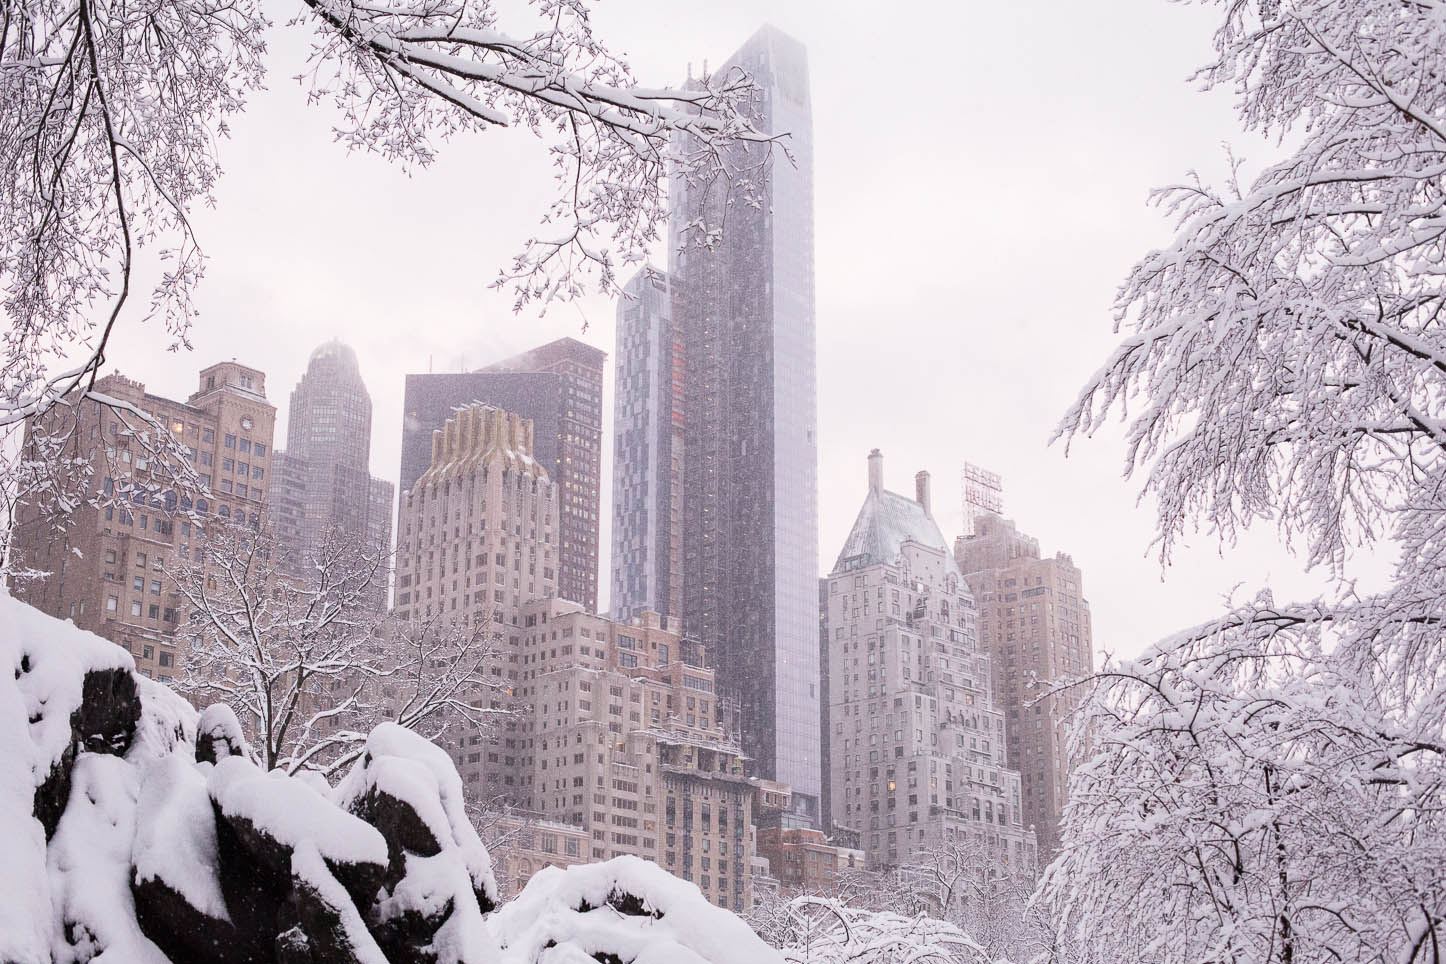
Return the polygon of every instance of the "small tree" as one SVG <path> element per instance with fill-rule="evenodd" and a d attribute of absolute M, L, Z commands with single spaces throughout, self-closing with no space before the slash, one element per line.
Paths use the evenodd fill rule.
<path fill-rule="evenodd" d="M 437 739 L 451 726 L 486 727 L 503 709 L 491 706 L 499 677 L 491 675 L 497 650 L 490 626 L 463 627 L 436 618 L 421 622 L 401 622 L 370 612 L 370 586 L 382 576 L 385 557 L 333 532 L 325 537 L 303 567 L 290 567 L 270 537 L 240 526 L 211 526 L 195 557 L 170 574 L 191 609 L 190 620 L 178 633 L 178 642 L 187 643 L 180 689 L 198 703 L 226 702 L 248 730 L 258 763 L 268 768 L 317 769 L 329 775 L 355 759 L 372 725 L 388 719 Z"/>

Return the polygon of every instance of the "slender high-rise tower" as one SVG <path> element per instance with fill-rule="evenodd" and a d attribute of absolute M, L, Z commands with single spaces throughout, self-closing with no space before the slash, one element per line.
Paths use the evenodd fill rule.
<path fill-rule="evenodd" d="M 681 614 L 682 555 L 683 365 L 681 337 L 672 320 L 672 295 L 667 274 L 647 266 L 627 283 L 618 308 L 615 394 L 611 610 L 615 620 L 628 621 L 645 611 L 657 612 L 668 626 Z"/>
<path fill-rule="evenodd" d="M 789 783 L 798 815 L 816 821 L 820 783 L 816 403 L 811 116 L 806 53 L 801 43 L 766 25 L 713 74 L 719 78 L 746 71 L 762 91 L 753 108 L 760 129 L 784 135 L 791 160 L 778 153 L 765 177 L 752 187 L 762 203 L 728 203 L 717 183 L 701 196 L 676 183 L 675 195 L 690 216 L 699 209 L 723 231 L 719 242 L 707 248 L 689 243 L 676 222 L 670 253 L 673 322 L 681 333 L 683 364 L 682 606 L 685 632 L 699 639 L 713 658 L 722 695 L 738 702 L 744 748 L 758 774 Z M 735 160 L 746 166 L 768 147 L 754 144 Z"/>

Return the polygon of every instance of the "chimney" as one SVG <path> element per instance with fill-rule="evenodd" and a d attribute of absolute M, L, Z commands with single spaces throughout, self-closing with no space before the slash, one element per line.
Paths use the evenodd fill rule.
<path fill-rule="evenodd" d="M 915 478 L 916 486 L 916 500 L 923 508 L 926 516 L 932 518 L 930 482 L 930 475 L 928 471 L 922 470 L 917 473 Z"/>
<path fill-rule="evenodd" d="M 868 457 L 868 475 L 869 489 L 871 493 L 882 493 L 883 478 L 882 473 L 882 456 L 878 448 L 873 448 Z"/>

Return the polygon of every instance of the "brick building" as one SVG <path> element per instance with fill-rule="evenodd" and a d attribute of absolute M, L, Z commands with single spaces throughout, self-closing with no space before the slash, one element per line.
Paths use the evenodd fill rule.
<path fill-rule="evenodd" d="M 974 519 L 973 534 L 956 540 L 955 557 L 977 601 L 980 645 L 991 653 L 993 692 L 1005 712 L 1009 767 L 1021 773 L 1024 822 L 1035 827 L 1042 858 L 1048 860 L 1058 848 L 1058 824 L 1067 798 L 1070 767 L 1068 722 L 1079 698 L 1068 694 L 1043 695 L 1053 681 L 1086 675 L 1094 669 L 1090 605 L 1083 595 L 1081 572 L 1067 553 L 1041 558 L 1038 540 L 1019 532 L 1014 522 L 986 513 Z"/>

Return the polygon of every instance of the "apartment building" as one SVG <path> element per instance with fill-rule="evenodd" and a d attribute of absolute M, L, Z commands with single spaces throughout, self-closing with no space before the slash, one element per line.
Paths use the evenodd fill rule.
<path fill-rule="evenodd" d="M 584 829 L 590 837 L 589 858 L 597 861 L 628 853 L 643 857 L 694 883 L 718 906 L 740 909 L 750 905 L 752 796 L 739 746 L 724 730 L 725 710 L 717 704 L 714 673 L 703 664 L 703 651 L 682 639 L 658 614 L 646 613 L 626 624 L 591 615 L 574 602 L 553 598 L 524 607 L 518 654 L 517 697 L 523 713 L 518 749 L 519 782 L 529 809 Z M 506 779 L 506 749 L 489 752 L 490 779 Z"/>
<path fill-rule="evenodd" d="M 862 508 L 829 577 L 827 608 L 832 823 L 856 834 L 872 868 L 903 865 L 932 846 L 964 845 L 984 854 L 999 875 L 1032 870 L 1036 863 L 1036 840 L 1022 813 L 1019 774 L 1006 763 L 1005 716 L 993 697 L 990 653 L 978 644 L 976 604 L 933 517 L 928 472 L 918 473 L 914 499 L 884 490 L 882 457 L 876 448 L 868 458 L 868 489 Z"/>
<path fill-rule="evenodd" d="M 1081 697 L 1076 693 L 1048 693 L 1055 681 L 1086 676 L 1093 671 L 1093 646 L 1090 607 L 1083 595 L 1081 572 L 1067 553 L 1042 558 L 1038 540 L 1019 531 L 1014 522 L 988 513 L 975 517 L 972 535 L 960 537 L 955 544 L 955 558 L 978 603 L 980 646 L 990 652 L 994 694 L 1005 712 L 1009 767 L 1021 773 L 1024 822 L 1035 827 L 1043 860 L 1049 860 L 1059 847 L 1059 821 L 1067 798 L 1071 763 L 1068 750 L 1070 718 Z"/>
<path fill-rule="evenodd" d="M 14 523 L 12 570 L 45 573 L 44 577 L 11 583 L 16 598 L 129 648 L 141 673 L 167 682 L 178 675 L 183 654 L 173 640 L 184 613 L 181 595 L 165 573 L 192 557 L 204 525 L 216 521 L 261 527 L 271 478 L 275 408 L 266 400 L 264 372 L 230 361 L 202 369 L 196 390 L 184 402 L 151 394 L 141 382 L 113 374 L 97 380 L 95 391 L 121 404 L 114 407 L 86 399 L 73 409 L 52 412 L 36 426 L 27 426 L 25 444 L 30 446 L 35 431 L 54 427 L 63 418 L 70 436 L 66 454 L 75 461 L 59 464 L 76 477 L 67 481 L 84 490 L 64 529 L 57 532 L 33 499 L 22 499 Z M 188 484 L 158 443 L 158 430 L 182 447 L 195 472 Z M 125 410 L 125 405 L 147 414 L 154 423 Z"/>

